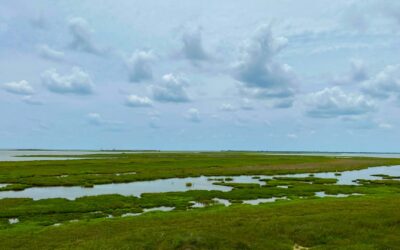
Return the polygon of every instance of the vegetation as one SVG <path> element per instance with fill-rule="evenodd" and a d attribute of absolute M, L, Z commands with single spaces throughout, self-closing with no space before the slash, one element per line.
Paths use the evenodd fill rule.
<path fill-rule="evenodd" d="M 84 156 L 92 159 L 45 161 L 15 162 L 0 162 L 0 183 L 21 184 L 25 187 L 34 186 L 82 186 L 89 187 L 96 184 L 117 183 L 165 178 L 184 177 L 190 177 L 203 175 L 210 176 L 219 176 L 277 174 L 283 174 L 309 172 L 341 171 L 364 168 L 372 166 L 391 165 L 400 164 L 400 159 L 359 157 L 347 158 L 340 158 L 328 156 L 281 155 L 249 152 L 209 152 L 191 153 L 171 152 L 167 153 L 161 152 L 146 152 L 144 153 L 99 154 Z M 22 186 L 10 186 L 15 188 L 19 191 Z M 70 157 L 83 157 L 79 155 Z M 123 174 L 132 172 L 136 174 Z"/>
<path fill-rule="evenodd" d="M 63 186 L 77 185 L 89 188 L 98 183 L 125 182 L 137 180 L 207 175 L 215 184 L 231 187 L 230 191 L 189 190 L 185 192 L 145 193 L 141 197 L 125 196 L 115 194 L 83 197 L 72 200 L 58 198 L 38 200 L 23 198 L 12 198 L 0 199 L 0 249 L 219 249 L 293 249 L 294 245 L 319 249 L 396 249 L 400 244 L 400 215 L 397 208 L 400 204 L 400 181 L 391 175 L 379 175 L 382 180 L 359 180 L 357 185 L 338 185 L 335 178 L 318 178 L 312 175 L 305 177 L 276 177 L 272 179 L 252 178 L 255 183 L 235 183 L 235 179 L 224 175 L 309 173 L 358 169 L 371 166 L 400 164 L 400 159 L 368 158 L 341 158 L 317 156 L 269 155 L 261 153 L 239 152 L 207 153 L 172 153 L 149 152 L 130 154 L 119 154 L 106 159 L 103 155 L 95 155 L 93 159 L 58 161 L 0 162 L 0 183 L 8 183 L 0 191 L 19 190 L 34 186 Z M 284 199 L 271 203 L 254 206 L 243 204 L 243 201 L 272 197 Z M 317 191 L 330 195 L 347 194 L 363 194 L 344 198 L 316 198 Z M 174 212 L 145 212 L 160 207 L 172 207 Z M 228 200 L 232 205 L 226 207 L 217 200 Z M 194 204 L 203 204 L 205 208 L 195 208 Z M 186 187 L 192 187 L 192 182 L 186 182 Z"/>
<path fill-rule="evenodd" d="M 0 240 L 3 249 L 148 249 L 293 249 L 294 244 L 315 249 L 396 249 L 400 244 L 400 228 L 398 224 L 400 217 L 398 210 L 400 203 L 400 196 L 396 194 L 380 197 L 353 197 L 340 199 L 330 198 L 307 200 L 281 201 L 274 203 L 255 206 L 247 205 L 236 205 L 226 208 L 221 206 L 178 212 L 156 212 L 134 217 L 129 217 L 110 219 L 96 219 L 88 221 L 73 222 L 57 227 L 51 226 L 40 229 L 27 225 L 21 225 L 15 224 L 10 230 L 0 230 Z"/>

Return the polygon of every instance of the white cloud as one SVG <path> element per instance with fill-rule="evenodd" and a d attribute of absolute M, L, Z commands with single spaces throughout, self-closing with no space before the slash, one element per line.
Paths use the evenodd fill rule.
<path fill-rule="evenodd" d="M 320 91 L 309 94 L 306 102 L 308 106 L 307 114 L 312 117 L 323 118 L 342 117 L 360 115 L 373 111 L 375 108 L 374 103 L 370 101 L 364 96 L 360 94 L 352 93 L 345 93 L 341 88 L 337 87 L 333 87 L 331 88 L 326 88 Z"/>
<path fill-rule="evenodd" d="M 120 121 L 109 120 L 105 119 L 98 113 L 92 112 L 94 113 L 91 113 L 87 114 L 87 120 L 90 125 L 99 126 L 106 126 L 113 130 L 113 129 L 116 130 L 119 128 L 116 128 L 124 123 Z"/>
<path fill-rule="evenodd" d="M 358 82 L 366 80 L 368 77 L 368 72 L 364 61 L 360 59 L 351 59 L 350 62 L 351 67 L 350 74 L 350 79 L 355 82 Z"/>
<path fill-rule="evenodd" d="M 67 75 L 61 75 L 54 69 L 48 70 L 41 74 L 41 78 L 43 85 L 50 91 L 61 94 L 70 93 L 78 94 L 82 95 L 91 94 L 93 91 L 93 85 L 92 80 L 89 74 L 78 67 L 73 67 L 71 74 Z"/>
<path fill-rule="evenodd" d="M 133 53 L 131 57 L 127 59 L 126 63 L 129 71 L 129 80 L 132 82 L 140 82 L 146 80 L 153 79 L 152 64 L 155 59 L 155 56 L 154 56 L 152 51 L 138 50 Z"/>
<path fill-rule="evenodd" d="M 188 102 L 190 99 L 187 93 L 186 88 L 187 84 L 187 80 L 179 75 L 167 74 L 162 77 L 162 82 L 157 85 L 153 85 L 151 88 L 153 99 L 162 102 Z"/>
<path fill-rule="evenodd" d="M 129 95 L 126 99 L 125 104 L 126 106 L 133 107 L 151 107 L 152 105 L 152 100 L 145 96 Z"/>
<path fill-rule="evenodd" d="M 42 105 L 45 103 L 41 100 L 37 99 L 35 99 L 31 96 L 24 96 L 22 99 L 22 101 L 28 104 L 33 105 Z"/>
<path fill-rule="evenodd" d="M 393 125 L 388 123 L 379 123 L 378 126 L 379 128 L 384 129 L 392 129 L 393 127 Z"/>
<path fill-rule="evenodd" d="M 200 116 L 200 114 L 198 110 L 194 108 L 190 108 L 192 109 L 189 109 L 186 116 L 187 120 L 191 121 L 192 122 L 196 122 L 196 123 L 201 121 Z"/>
<path fill-rule="evenodd" d="M 182 41 L 183 45 L 181 53 L 188 60 L 195 64 L 201 61 L 203 61 L 209 59 L 209 55 L 206 52 L 203 46 L 201 30 L 199 27 L 195 29 L 186 30 L 182 37 Z"/>
<path fill-rule="evenodd" d="M 395 65 L 388 65 L 380 72 L 375 76 L 363 84 L 362 89 L 365 93 L 376 98 L 384 99 L 393 96 L 400 98 L 400 64 Z"/>
<path fill-rule="evenodd" d="M 368 71 L 366 65 L 364 61 L 360 59 L 351 59 L 350 62 L 350 71 L 345 74 L 340 76 L 336 76 L 332 81 L 336 84 L 351 84 L 365 81 L 369 78 Z"/>
<path fill-rule="evenodd" d="M 68 24 L 69 30 L 72 36 L 73 36 L 73 40 L 70 47 L 76 50 L 94 54 L 100 54 L 104 52 L 93 40 L 93 34 L 94 32 L 87 21 L 84 19 L 80 17 L 75 17 L 68 20 Z"/>
<path fill-rule="evenodd" d="M 236 108 L 231 104 L 227 103 L 223 103 L 220 107 L 220 110 L 225 111 L 231 112 L 236 110 Z"/>
<path fill-rule="evenodd" d="M 33 88 L 26 80 L 23 80 L 19 82 L 11 82 L 3 84 L 3 89 L 10 93 L 21 95 L 30 95 L 34 93 L 34 89 Z"/>
<path fill-rule="evenodd" d="M 64 59 L 64 53 L 60 51 L 58 51 L 52 48 L 45 44 L 38 46 L 38 51 L 40 56 L 46 59 L 57 61 L 60 61 Z"/>
<path fill-rule="evenodd" d="M 241 52 L 241 57 L 235 64 L 233 68 L 233 76 L 242 83 L 239 86 L 242 94 L 252 97 L 259 98 L 288 98 L 294 96 L 294 89 L 295 75 L 289 65 L 280 63 L 275 60 L 275 56 L 287 45 L 287 39 L 283 37 L 277 37 L 272 34 L 270 26 L 264 25 L 258 28 L 252 39 L 248 40 Z"/>

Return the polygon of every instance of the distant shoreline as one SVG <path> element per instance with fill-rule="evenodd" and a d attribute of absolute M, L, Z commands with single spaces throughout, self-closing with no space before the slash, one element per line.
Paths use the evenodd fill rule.
<path fill-rule="evenodd" d="M 10 148 L 11 149 L 4 148 L 0 150 L 1 151 L 56 151 L 70 151 L 101 152 L 247 152 L 251 153 L 253 152 L 258 153 L 289 154 L 400 154 L 400 152 L 384 152 L 362 151 L 284 151 L 252 150 L 167 150 L 145 149 L 42 149 L 20 148 L 16 149 Z"/>

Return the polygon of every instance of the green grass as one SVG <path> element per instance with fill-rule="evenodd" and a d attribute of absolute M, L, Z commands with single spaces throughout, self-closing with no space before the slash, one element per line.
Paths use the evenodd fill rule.
<path fill-rule="evenodd" d="M 175 210 L 186 210 L 190 208 L 193 201 L 211 205 L 215 203 L 212 199 L 216 198 L 225 199 L 237 204 L 245 200 L 249 200 L 261 198 L 284 197 L 291 199 L 315 199 L 315 192 L 324 192 L 327 194 L 348 194 L 381 195 L 396 194 L 400 192 L 400 182 L 387 180 L 383 182 L 367 182 L 363 185 L 356 186 L 348 185 L 330 185 L 332 182 L 304 182 L 302 178 L 286 178 L 282 179 L 269 180 L 264 187 L 259 184 L 241 183 L 216 183 L 218 184 L 232 187 L 233 189 L 228 192 L 216 191 L 194 190 L 183 192 L 153 193 L 144 193 L 140 198 L 131 196 L 113 195 L 105 195 L 82 197 L 75 200 L 70 200 L 58 198 L 38 200 L 15 198 L 0 199 L 0 228 L 7 229 L 15 226 L 8 224 L 8 219 L 13 218 L 19 218 L 21 224 L 27 224 L 43 226 L 59 223 L 63 223 L 70 220 L 78 220 L 102 217 L 107 217 L 108 215 L 119 216 L 125 213 L 137 213 L 142 212 L 144 208 L 151 208 L 163 206 L 171 207 L 175 207 Z M 290 188 L 280 188 L 276 186 L 286 185 Z"/>
<path fill-rule="evenodd" d="M 117 183 L 165 178 L 198 176 L 202 175 L 211 176 L 258 174 L 281 174 L 309 172 L 339 171 L 366 168 L 371 166 L 392 165 L 400 164 L 400 159 L 355 157 L 351 158 L 344 158 L 317 156 L 276 155 L 272 154 L 241 152 L 165 153 L 149 152 L 148 153 L 116 154 L 111 155 L 103 154 L 93 155 L 94 159 L 76 160 L 44 161 L 18 162 L 0 162 L 0 183 L 20 184 L 27 186 L 85 186 L 89 187 L 96 184 Z M 135 172 L 136 174 L 117 175 L 117 174 Z M 17 186 L 19 190 L 21 186 Z"/>
<path fill-rule="evenodd" d="M 2 249 L 292 249 L 294 244 L 317 249 L 397 249 L 400 244 L 400 214 L 398 210 L 400 203 L 400 198 L 398 194 L 377 197 L 356 197 L 341 199 L 330 198 L 309 200 L 282 201 L 272 204 L 267 204 L 255 206 L 247 205 L 237 205 L 227 208 L 221 206 L 182 212 L 151 213 L 137 217 L 110 219 L 98 219 L 87 221 L 70 223 L 57 227 L 52 226 L 39 229 L 27 225 L 0 232 L 0 239 Z"/>
<path fill-rule="evenodd" d="M 232 175 L 247 175 L 309 173 L 358 169 L 375 166 L 400 164 L 400 159 L 370 158 L 361 157 L 343 158 L 316 156 L 272 155 L 248 152 L 234 152 L 172 153 L 148 152 L 144 153 L 108 155 L 94 155 L 93 159 L 77 160 L 15 162 L 0 162 L 0 183 L 10 183 L 0 191 L 19 190 L 34 186 L 82 186 L 90 188 L 95 184 L 205 175 L 213 177 L 217 184 L 232 187 L 230 192 L 197 190 L 163 193 L 146 193 L 139 197 L 116 195 L 105 195 L 82 197 L 75 200 L 57 199 L 34 200 L 23 198 L 0 199 L 0 249 L 291 249 L 296 244 L 314 249 L 400 249 L 400 214 L 398 210 L 400 203 L 400 181 L 390 176 L 382 176 L 382 180 L 360 180 L 358 185 L 336 185 L 336 179 L 317 178 L 312 175 L 305 177 L 281 177 L 263 180 L 266 185 L 233 182 Z M 241 204 L 247 200 L 285 196 L 289 199 L 256 206 Z M 153 212 L 133 217 L 120 217 L 127 213 L 140 213 L 147 209 L 161 206 L 176 207 L 173 212 Z M 328 194 L 364 194 L 345 198 L 315 198 L 316 191 Z M 214 198 L 227 199 L 233 204 L 229 207 L 215 204 Z M 205 208 L 192 208 L 192 201 L 206 204 Z M 8 224 L 10 218 L 19 218 L 19 224 Z M 189 187 L 192 183 L 184 184 Z"/>

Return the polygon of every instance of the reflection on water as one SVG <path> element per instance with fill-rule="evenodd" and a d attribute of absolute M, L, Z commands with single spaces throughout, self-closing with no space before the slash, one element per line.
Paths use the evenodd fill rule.
<path fill-rule="evenodd" d="M 274 202 L 278 200 L 283 200 L 288 198 L 286 197 L 272 197 L 270 198 L 262 198 L 250 200 L 244 200 L 243 203 L 246 204 L 254 205 L 258 205 L 262 203 L 265 203 Z"/>
<path fill-rule="evenodd" d="M 171 207 L 161 206 L 160 207 L 148 208 L 143 209 L 143 212 L 141 213 L 126 213 L 120 216 L 122 217 L 137 216 L 146 213 L 150 212 L 159 211 L 166 212 L 171 211 L 175 209 L 175 207 Z M 106 217 L 113 218 L 113 216 L 111 215 L 110 215 Z"/>
<path fill-rule="evenodd" d="M 72 200 L 79 197 L 106 194 L 118 194 L 128 196 L 139 196 L 144 193 L 157 193 L 192 190 L 212 190 L 229 191 L 233 188 L 220 185 L 214 185 L 212 181 L 208 181 L 207 177 L 201 176 L 203 177 L 176 178 L 155 180 L 151 181 L 142 181 L 127 183 L 104 184 L 98 185 L 94 185 L 93 188 L 86 188 L 77 186 L 69 187 L 36 187 L 30 188 L 20 191 L 6 191 L 0 192 L 0 198 L 32 198 L 36 200 L 50 198 L 64 198 Z M 187 182 L 191 182 L 192 186 L 187 188 L 186 184 Z"/>
<path fill-rule="evenodd" d="M 316 191 L 315 196 L 320 197 L 339 197 L 337 198 L 346 197 L 358 195 L 364 195 L 362 194 L 357 193 L 345 194 L 327 194 L 323 191 L 319 192 L 317 192 Z"/>
<path fill-rule="evenodd" d="M 217 203 L 219 204 L 223 204 L 225 206 L 230 206 L 231 204 L 231 202 L 229 200 L 217 198 L 212 199 Z"/>
<path fill-rule="evenodd" d="M 198 177 L 178 178 L 163 179 L 148 181 L 142 181 L 127 183 L 104 184 L 96 185 L 92 188 L 86 188 L 77 186 L 71 187 L 38 187 L 30 188 L 20 191 L 0 191 L 0 198 L 31 198 L 36 200 L 50 198 L 64 198 L 73 200 L 79 197 L 107 194 L 118 194 L 128 196 L 135 196 L 139 197 L 144 193 L 181 192 L 191 190 L 217 190 L 226 192 L 232 190 L 232 187 L 215 184 L 221 182 L 216 179 L 229 178 L 228 183 L 257 183 L 263 185 L 266 183 L 259 179 L 271 179 L 275 177 L 308 177 L 309 173 L 304 174 L 279 175 L 271 176 L 220 176 L 208 177 L 202 176 Z M 371 180 L 381 180 L 382 176 L 375 176 L 380 174 L 392 176 L 400 176 L 400 166 L 384 167 L 374 167 L 360 170 L 346 171 L 342 172 L 339 177 L 336 172 L 320 173 L 315 173 L 314 176 L 320 178 L 334 178 L 338 180 L 336 184 L 347 185 L 357 185 L 356 180 L 360 179 Z M 190 187 L 185 184 L 192 183 Z M 286 188 L 286 186 L 279 186 L 282 188 Z"/>
<path fill-rule="evenodd" d="M 380 167 L 372 167 L 364 169 L 339 172 L 314 173 L 313 176 L 319 178 L 333 178 L 338 180 L 336 184 L 343 185 L 357 185 L 356 180 L 360 179 L 369 180 L 380 180 L 383 178 L 380 176 L 373 176 L 375 175 L 379 175 L 400 176 L 400 166 L 382 166 Z M 310 175 L 307 173 L 303 174 L 299 174 L 281 175 L 287 177 L 307 177 Z M 340 175 L 336 174 L 340 173 Z"/>

